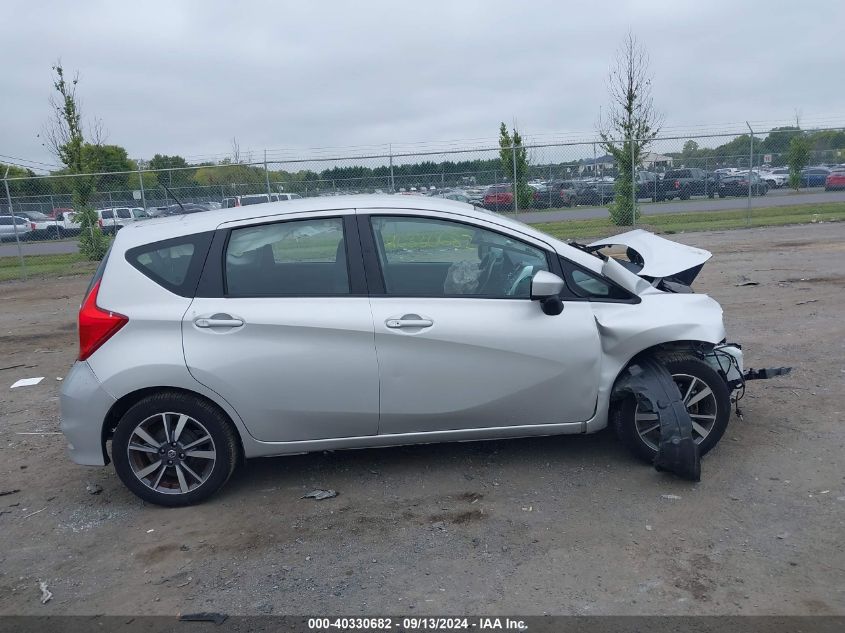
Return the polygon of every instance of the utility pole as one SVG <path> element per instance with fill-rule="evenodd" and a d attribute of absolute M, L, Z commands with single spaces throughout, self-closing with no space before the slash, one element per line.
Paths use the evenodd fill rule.
<path fill-rule="evenodd" d="M 389 146 L 389 159 L 390 181 L 390 189 L 391 193 L 395 193 L 395 187 L 394 170 L 392 148 L 392 143 Z"/>

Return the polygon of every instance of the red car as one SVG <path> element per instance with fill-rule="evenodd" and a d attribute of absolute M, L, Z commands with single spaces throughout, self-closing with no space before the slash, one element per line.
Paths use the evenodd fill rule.
<path fill-rule="evenodd" d="M 845 169 L 841 169 L 839 170 L 833 171 L 826 177 L 825 184 L 825 190 L 829 191 L 841 189 L 845 189 Z"/>
<path fill-rule="evenodd" d="M 512 210 L 514 205 L 514 198 L 512 186 L 509 184 L 497 184 L 489 187 L 486 191 L 483 199 L 482 206 L 487 209 L 493 211 Z"/>

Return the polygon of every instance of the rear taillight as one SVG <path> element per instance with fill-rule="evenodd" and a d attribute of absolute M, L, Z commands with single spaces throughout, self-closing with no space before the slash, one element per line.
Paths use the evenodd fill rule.
<path fill-rule="evenodd" d="M 680 181 L 676 180 L 674 183 L 674 187 L 675 189 L 679 189 L 680 187 Z"/>
<path fill-rule="evenodd" d="M 91 289 L 80 308 L 78 318 L 79 341 L 80 343 L 78 360 L 83 361 L 88 358 L 128 322 L 128 317 L 114 312 L 104 310 L 97 306 L 97 297 L 101 281 L 97 281 Z"/>
<path fill-rule="evenodd" d="M 37 228 L 36 223 L 33 222 L 30 224 L 31 230 L 35 231 Z"/>
<path fill-rule="evenodd" d="M 99 220 L 98 218 L 98 226 L 101 228 L 103 228 L 103 221 L 101 217 Z"/>

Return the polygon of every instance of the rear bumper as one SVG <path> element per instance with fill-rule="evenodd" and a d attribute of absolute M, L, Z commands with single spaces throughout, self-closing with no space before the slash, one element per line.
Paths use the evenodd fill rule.
<path fill-rule="evenodd" d="M 60 427 L 68 442 L 68 454 L 75 463 L 83 465 L 102 466 L 107 463 L 102 440 L 102 426 L 107 414 L 115 401 L 103 388 L 87 362 L 76 362 L 62 384 L 60 395 Z"/>

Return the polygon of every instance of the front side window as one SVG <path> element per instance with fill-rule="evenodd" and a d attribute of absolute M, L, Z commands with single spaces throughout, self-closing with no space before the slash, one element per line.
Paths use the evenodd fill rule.
<path fill-rule="evenodd" d="M 539 270 L 549 270 L 545 251 L 505 235 L 463 223 L 426 218 L 404 217 L 373 217 L 372 226 L 387 294 L 400 296 L 518 298 L 530 298 L 531 279 Z"/>
<path fill-rule="evenodd" d="M 319 296 L 349 294 L 349 280 L 342 218 L 317 218 L 237 228 L 231 231 L 225 255 L 226 291 L 228 296 Z"/>

